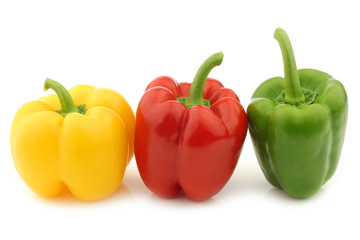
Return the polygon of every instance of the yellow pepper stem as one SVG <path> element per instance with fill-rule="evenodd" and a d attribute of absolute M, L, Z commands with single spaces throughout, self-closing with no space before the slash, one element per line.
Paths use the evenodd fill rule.
<path fill-rule="evenodd" d="M 75 106 L 71 96 L 70 94 L 64 86 L 57 82 L 49 78 L 46 78 L 44 86 L 44 90 L 46 91 L 50 88 L 54 90 L 58 97 L 61 105 L 62 110 L 56 111 L 65 117 L 68 114 L 74 112 L 79 113 L 83 113 L 84 107 L 85 106 Z"/>

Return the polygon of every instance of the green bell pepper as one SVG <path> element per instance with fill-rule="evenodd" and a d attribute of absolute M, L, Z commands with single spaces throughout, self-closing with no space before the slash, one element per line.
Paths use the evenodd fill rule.
<path fill-rule="evenodd" d="M 293 50 L 287 34 L 283 29 L 277 28 L 274 35 L 280 46 L 283 58 L 285 77 L 274 77 L 263 82 L 256 90 L 247 109 L 247 113 L 249 124 L 249 129 L 253 144 L 259 164 L 267 180 L 274 186 L 282 189 L 288 194 L 296 198 L 306 198 L 315 194 L 320 188 L 325 183 L 332 177 L 337 167 L 343 145 L 346 126 L 348 108 L 347 95 L 343 85 L 328 74 L 317 70 L 309 69 L 297 70 Z"/>

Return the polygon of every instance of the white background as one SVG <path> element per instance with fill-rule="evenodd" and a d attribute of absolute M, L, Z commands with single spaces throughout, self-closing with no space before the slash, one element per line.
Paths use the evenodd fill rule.
<path fill-rule="evenodd" d="M 146 1 L 46 1 L 0 1 L 0 25 L 1 135 L 0 184 L 1 188 L 0 205 L 0 239 L 96 239 L 154 238 L 161 239 L 209 238 L 214 239 L 310 239 L 331 237 L 340 239 L 359 239 L 360 209 L 359 187 L 360 183 L 359 142 L 359 120 L 360 18 L 358 1 L 248 1 L 153 1 Z M 54 199 L 47 199 L 37 196 L 22 182 L 13 165 L 9 148 L 9 135 L 11 123 L 17 109 L 26 102 L 44 96 L 43 87 L 45 77 L 53 78 L 69 88 L 77 84 L 87 84 L 115 89 L 126 97 L 135 112 L 146 85 L 157 76 L 168 75 L 179 81 L 191 81 L 201 63 L 214 52 L 223 51 L 225 56 L 222 65 L 211 72 L 210 77 L 216 78 L 235 91 L 246 109 L 253 92 L 260 83 L 270 77 L 284 75 L 280 49 L 272 34 L 277 27 L 283 27 L 288 33 L 293 45 L 298 68 L 314 68 L 328 73 L 343 83 L 348 93 L 349 105 L 349 115 L 346 137 L 338 170 L 332 179 L 312 198 L 305 200 L 295 200 L 270 186 L 261 173 L 248 135 L 237 167 L 231 179 L 219 194 L 205 202 L 193 202 L 184 197 L 169 200 L 153 195 L 144 185 L 137 170 L 134 158 L 128 168 L 121 187 L 115 194 L 101 201 L 90 203 L 82 202 L 66 194 Z"/>

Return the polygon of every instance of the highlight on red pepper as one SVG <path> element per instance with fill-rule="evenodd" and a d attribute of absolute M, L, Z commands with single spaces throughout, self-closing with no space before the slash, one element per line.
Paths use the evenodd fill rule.
<path fill-rule="evenodd" d="M 223 53 L 219 52 L 209 57 L 200 67 L 192 83 L 178 83 L 170 77 L 163 76 L 155 79 L 147 86 L 146 90 L 139 103 L 136 116 L 135 145 L 135 155 L 137 164 L 142 180 L 150 190 L 161 197 L 170 198 L 176 197 L 182 190 L 189 199 L 196 201 L 206 200 L 219 192 L 229 180 L 237 164 L 247 132 L 247 116 L 235 92 L 223 86 L 219 81 L 207 77 L 211 70 L 216 66 L 220 65 L 223 59 Z"/>

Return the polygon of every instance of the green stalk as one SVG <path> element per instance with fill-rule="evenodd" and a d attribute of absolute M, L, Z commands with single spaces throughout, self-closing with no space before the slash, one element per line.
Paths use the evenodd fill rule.
<path fill-rule="evenodd" d="M 184 98 L 178 98 L 179 101 L 185 104 L 185 105 L 188 109 L 194 106 L 199 105 L 210 107 L 210 101 L 203 98 L 203 93 L 206 81 L 207 78 L 210 72 L 215 66 L 219 66 L 222 62 L 224 56 L 222 52 L 219 52 L 212 55 L 207 59 L 205 61 L 200 67 L 197 72 L 195 76 L 190 89 L 189 96 Z"/>
<path fill-rule="evenodd" d="M 46 78 L 44 86 L 44 90 L 46 91 L 50 88 L 55 91 L 59 99 L 61 106 L 62 110 L 57 111 L 65 117 L 68 114 L 73 112 L 80 113 L 81 113 L 81 109 L 83 106 L 78 107 L 74 105 L 74 103 L 70 94 L 66 89 L 66 88 L 59 83 L 51 79 L 47 78 Z"/>
<path fill-rule="evenodd" d="M 274 38 L 278 41 L 282 54 L 284 67 L 285 81 L 285 103 L 294 105 L 298 105 L 305 102 L 306 98 L 303 93 L 300 83 L 296 65 L 295 59 L 291 43 L 289 38 L 286 32 L 282 28 L 277 28 L 274 34 Z"/>

